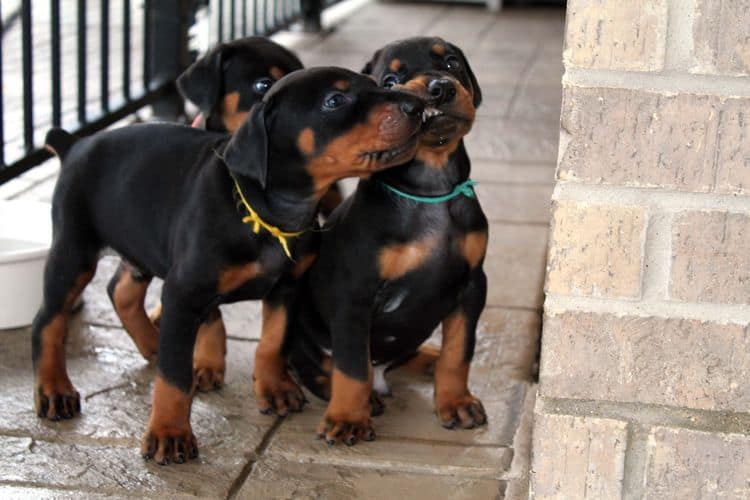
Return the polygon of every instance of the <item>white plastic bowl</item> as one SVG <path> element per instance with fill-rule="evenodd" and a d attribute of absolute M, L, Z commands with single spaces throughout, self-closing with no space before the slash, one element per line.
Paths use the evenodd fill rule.
<path fill-rule="evenodd" d="M 47 203 L 17 200 L 0 201 L 0 329 L 15 328 L 30 325 L 41 303 L 43 295 L 43 276 L 44 266 L 51 242 L 51 206 Z"/>

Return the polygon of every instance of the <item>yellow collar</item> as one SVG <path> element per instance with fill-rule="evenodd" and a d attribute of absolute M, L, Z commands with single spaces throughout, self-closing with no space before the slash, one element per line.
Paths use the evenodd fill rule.
<path fill-rule="evenodd" d="M 242 204 L 249 214 L 242 218 L 242 222 L 248 224 L 253 223 L 253 232 L 257 235 L 260 231 L 261 227 L 268 231 L 272 236 L 278 240 L 288 258 L 293 260 L 288 245 L 287 238 L 296 237 L 304 233 L 306 231 L 292 232 L 285 232 L 276 227 L 269 224 L 262 219 L 257 212 L 255 212 L 246 199 L 235 176 L 231 174 L 236 190 Z"/>

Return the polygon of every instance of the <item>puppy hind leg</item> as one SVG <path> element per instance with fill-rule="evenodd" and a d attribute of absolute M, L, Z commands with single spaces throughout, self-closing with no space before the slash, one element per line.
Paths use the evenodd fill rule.
<path fill-rule="evenodd" d="M 145 312 L 144 303 L 147 290 L 152 278 L 136 272 L 133 267 L 125 262 L 121 262 L 107 287 L 109 297 L 125 329 L 131 337 L 142 356 L 150 362 L 155 362 L 158 351 L 158 331 Z"/>
<path fill-rule="evenodd" d="M 77 244 L 72 238 L 60 237 L 50 252 L 44 273 L 44 296 L 43 303 L 32 324 L 32 359 L 35 375 L 34 399 L 36 412 L 39 417 L 54 420 L 71 418 L 80 412 L 80 396 L 70 381 L 67 373 L 65 352 L 68 329 L 68 320 L 78 297 L 95 273 L 98 249 L 92 245 Z"/>

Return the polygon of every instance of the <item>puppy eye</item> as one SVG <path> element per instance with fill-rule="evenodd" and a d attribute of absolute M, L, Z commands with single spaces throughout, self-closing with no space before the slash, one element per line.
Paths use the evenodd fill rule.
<path fill-rule="evenodd" d="M 382 85 L 383 87 L 388 88 L 392 87 L 394 85 L 399 83 L 399 79 L 397 75 L 392 74 L 388 74 L 383 78 Z"/>
<path fill-rule="evenodd" d="M 447 66 L 448 70 L 452 71 L 456 71 L 460 69 L 461 68 L 461 64 L 458 58 L 454 56 L 448 56 L 445 61 Z"/>
<path fill-rule="evenodd" d="M 253 90 L 257 93 L 262 95 L 266 93 L 274 83 L 270 78 L 263 78 L 256 80 L 253 84 Z"/>
<path fill-rule="evenodd" d="M 334 92 L 327 95 L 324 100 L 323 105 L 324 109 L 329 110 L 333 110 L 338 108 L 344 105 L 347 101 L 346 96 L 342 93 L 338 92 Z"/>

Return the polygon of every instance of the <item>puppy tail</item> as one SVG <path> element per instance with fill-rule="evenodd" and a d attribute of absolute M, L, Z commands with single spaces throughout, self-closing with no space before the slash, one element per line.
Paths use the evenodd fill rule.
<path fill-rule="evenodd" d="M 77 140 L 77 138 L 61 128 L 51 128 L 48 132 L 45 139 L 45 149 L 58 156 L 61 160 L 64 159 L 70 149 Z"/>

